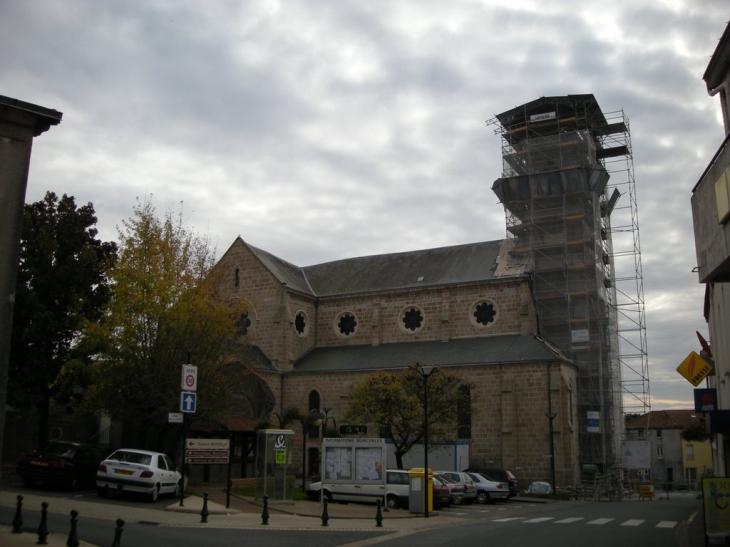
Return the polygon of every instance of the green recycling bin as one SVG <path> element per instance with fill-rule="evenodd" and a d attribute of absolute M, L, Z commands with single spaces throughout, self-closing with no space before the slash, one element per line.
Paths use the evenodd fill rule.
<path fill-rule="evenodd" d="M 421 514 L 433 512 L 433 471 L 428 468 L 428 479 L 424 485 L 424 468 L 413 468 L 408 471 L 409 481 L 409 509 L 410 513 L 417 513 Z M 427 511 L 423 511 L 426 506 L 426 491 L 428 495 Z"/>

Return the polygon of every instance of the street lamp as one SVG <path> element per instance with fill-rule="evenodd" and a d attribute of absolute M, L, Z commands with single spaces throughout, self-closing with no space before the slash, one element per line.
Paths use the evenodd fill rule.
<path fill-rule="evenodd" d="M 429 518 L 429 486 L 428 479 L 428 380 L 430 376 L 438 371 L 438 367 L 432 366 L 424 366 L 416 363 L 416 370 L 423 379 L 424 387 L 424 478 L 423 482 L 424 500 L 424 517 Z"/>
<path fill-rule="evenodd" d="M 318 409 L 311 409 L 308 414 L 302 417 L 303 441 L 303 452 L 302 457 L 303 463 L 302 472 L 302 492 L 306 492 L 306 451 L 307 431 L 309 426 L 318 426 L 322 423 L 323 415 Z"/>

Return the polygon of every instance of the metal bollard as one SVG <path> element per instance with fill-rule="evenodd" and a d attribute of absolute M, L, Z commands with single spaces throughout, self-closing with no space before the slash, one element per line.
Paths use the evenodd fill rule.
<path fill-rule="evenodd" d="M 123 519 L 119 518 L 116 522 L 117 525 L 115 531 L 115 537 L 113 543 L 111 547 L 121 547 L 121 536 L 125 522 Z"/>
<path fill-rule="evenodd" d="M 268 525 L 269 516 L 268 507 L 268 495 L 264 495 L 263 500 L 262 524 L 263 525 Z"/>
<path fill-rule="evenodd" d="M 328 526 L 328 522 L 329 518 L 328 513 L 328 501 L 326 497 L 324 497 L 322 501 L 323 501 L 323 510 L 321 518 L 322 522 L 322 526 Z"/>
<path fill-rule="evenodd" d="M 69 547 L 79 547 L 80 544 L 77 535 L 77 521 L 78 511 L 73 510 L 70 512 L 71 516 L 71 527 L 69 536 L 65 546 Z"/>
<path fill-rule="evenodd" d="M 37 533 L 38 535 L 38 540 L 36 544 L 41 545 L 46 545 L 49 532 L 47 526 L 47 518 L 48 502 L 42 502 L 41 521 L 39 525 Z"/>
<path fill-rule="evenodd" d="M 22 516 L 22 505 L 23 495 L 17 495 L 17 499 L 16 510 L 14 518 L 12 523 L 13 525 L 12 533 L 17 534 L 23 533 L 22 532 L 23 521 Z"/>
<path fill-rule="evenodd" d="M 382 527 L 382 523 L 383 519 L 381 511 L 381 508 L 382 500 L 378 499 L 377 503 L 376 524 L 376 527 Z"/>
<path fill-rule="evenodd" d="M 208 507 L 208 501 L 209 493 L 205 491 L 204 495 L 203 506 L 201 512 L 201 523 L 207 523 L 207 519 L 209 514 Z"/>

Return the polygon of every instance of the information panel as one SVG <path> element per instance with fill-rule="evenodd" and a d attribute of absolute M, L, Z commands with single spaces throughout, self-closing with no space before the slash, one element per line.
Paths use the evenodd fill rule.
<path fill-rule="evenodd" d="M 335 483 L 342 482 L 355 483 L 384 483 L 385 477 L 384 471 L 386 459 L 385 440 L 381 438 L 324 438 L 323 442 L 324 458 L 324 481 Z"/>

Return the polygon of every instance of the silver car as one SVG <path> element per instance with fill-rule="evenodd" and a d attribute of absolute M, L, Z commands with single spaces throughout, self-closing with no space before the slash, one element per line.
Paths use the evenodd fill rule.
<path fill-rule="evenodd" d="M 151 502 L 155 502 L 160 494 L 171 494 L 176 497 L 180 496 L 182 485 L 181 476 L 167 455 L 155 452 L 133 449 L 119 449 L 99 464 L 96 476 L 97 493 L 101 497 L 107 497 L 110 492 L 130 492 L 146 494 Z"/>
<path fill-rule="evenodd" d="M 509 491 L 508 484 L 492 481 L 477 473 L 468 473 L 471 478 L 473 479 L 477 489 L 476 501 L 481 504 L 489 503 L 493 503 L 496 501 L 506 501 L 509 496 Z"/>

